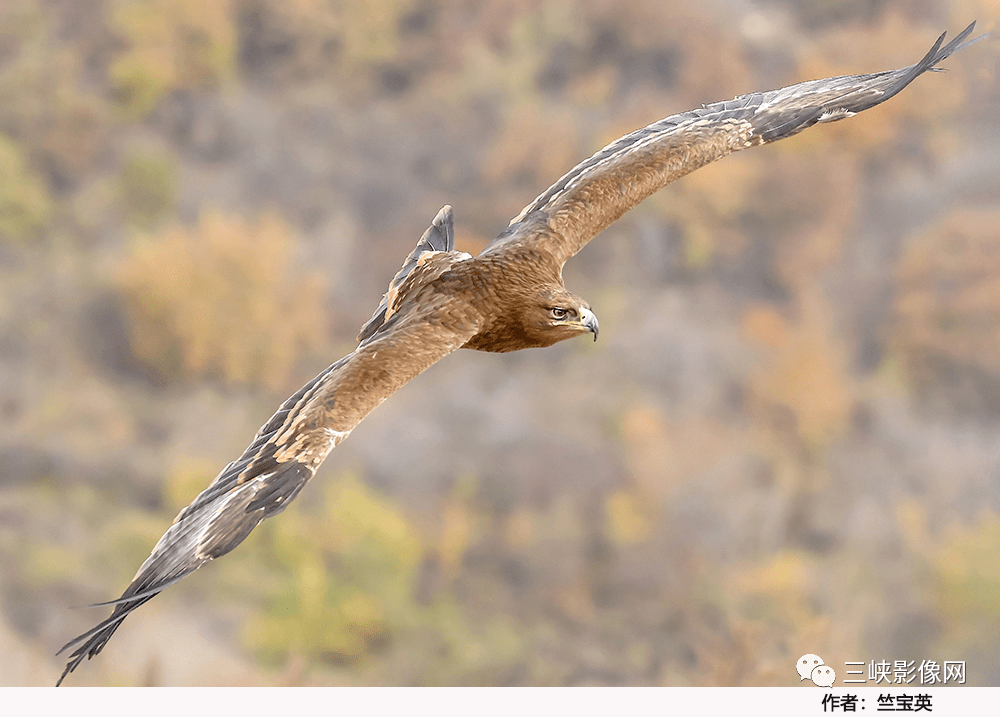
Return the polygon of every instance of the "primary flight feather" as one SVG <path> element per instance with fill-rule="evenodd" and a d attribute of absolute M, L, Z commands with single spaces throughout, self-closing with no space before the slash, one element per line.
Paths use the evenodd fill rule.
<path fill-rule="evenodd" d="M 898 70 L 809 81 L 773 91 L 754 93 L 668 117 L 619 139 L 572 169 L 519 213 L 504 232 L 476 257 L 455 250 L 451 207 L 443 207 L 390 284 L 377 310 L 360 332 L 358 348 L 323 371 L 283 403 L 262 428 L 240 458 L 228 465 L 174 520 L 119 599 L 101 604 L 115 606 L 109 618 L 65 645 L 59 653 L 74 647 L 57 685 L 84 660 L 99 653 L 130 612 L 205 563 L 234 549 L 262 520 L 280 512 L 296 496 L 331 451 L 379 404 L 431 365 L 461 347 L 498 353 L 548 345 L 586 333 L 598 334 L 598 322 L 588 303 L 564 288 L 562 265 L 621 215 L 668 183 L 732 152 L 789 137 L 813 125 L 843 119 L 882 103 L 952 54 L 981 38 L 965 41 L 975 27 L 973 23 L 945 46 L 944 33 L 917 64 Z"/>

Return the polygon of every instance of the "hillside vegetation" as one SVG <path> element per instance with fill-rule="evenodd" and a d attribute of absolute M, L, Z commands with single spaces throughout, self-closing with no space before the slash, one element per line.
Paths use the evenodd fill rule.
<path fill-rule="evenodd" d="M 798 655 L 815 652 L 840 670 L 845 661 L 966 660 L 969 685 L 1000 685 L 1000 111 L 996 3 L 978 0 L 680 2 L 667 0 L 4 0 L 0 5 L 0 685 L 51 685 L 65 664 L 52 653 L 108 613 L 67 608 L 115 598 L 175 515 L 244 447 L 282 399 L 348 350 L 397 268 L 443 203 L 454 205 L 459 248 L 477 253 L 521 208 L 577 162 L 625 132 L 704 103 L 817 77 L 892 69 L 916 62 L 945 28 L 953 34 L 975 19 L 994 36 L 958 54 L 878 109 L 706 167 L 658 194 L 610 228 L 566 266 L 567 287 L 588 299 L 601 321 L 601 338 L 509 355 L 453 354 L 390 399 L 339 446 L 294 504 L 230 555 L 181 582 L 131 616 L 101 655 L 68 678 L 76 685 L 793 685 Z"/>

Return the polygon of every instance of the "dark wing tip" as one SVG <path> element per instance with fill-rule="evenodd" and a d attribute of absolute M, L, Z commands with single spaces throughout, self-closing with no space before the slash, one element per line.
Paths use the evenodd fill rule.
<path fill-rule="evenodd" d="M 79 666 L 85 658 L 89 659 L 99 654 L 104 647 L 127 616 L 161 591 L 165 585 L 152 589 L 130 595 L 128 589 L 119 600 L 113 602 L 116 606 L 112 615 L 91 629 L 66 643 L 56 654 L 57 656 L 76 645 L 80 645 L 70 655 L 64 670 L 56 683 L 57 687 L 61 685 L 65 678 Z"/>
<path fill-rule="evenodd" d="M 957 52 L 970 46 L 988 37 L 990 33 L 985 33 L 965 42 L 965 40 L 972 32 L 976 25 L 976 21 L 973 21 L 947 45 L 941 51 L 935 61 L 938 62 Z"/>
<path fill-rule="evenodd" d="M 944 41 L 948 33 L 942 33 L 927 53 L 915 64 L 899 70 L 865 75 L 832 78 L 795 85 L 774 92 L 779 93 L 789 89 L 820 83 L 839 83 L 843 85 L 844 81 L 854 81 L 854 85 L 843 87 L 842 92 L 834 97 L 824 99 L 812 104 L 769 107 L 769 111 L 754 116 L 752 120 L 755 135 L 760 136 L 764 142 L 771 142 L 793 135 L 818 122 L 832 121 L 864 111 L 885 102 L 900 92 L 924 72 L 940 70 L 936 65 L 956 52 L 986 37 L 981 35 L 971 40 L 966 40 L 976 26 L 974 21 L 945 46 Z M 802 101 L 810 101 L 809 94 L 803 94 Z"/>
<path fill-rule="evenodd" d="M 987 34 L 980 35 L 970 41 L 965 41 L 975 28 L 977 22 L 973 21 L 950 42 L 942 47 L 942 44 L 947 36 L 947 32 L 943 32 L 932 47 L 919 62 L 908 69 L 903 76 L 880 97 L 872 104 L 878 104 L 892 97 L 903 89 L 917 77 L 927 71 L 939 71 L 944 68 L 937 68 L 936 65 L 949 57 L 953 54 L 985 38 Z"/>
<path fill-rule="evenodd" d="M 977 21 L 973 21 L 949 43 L 943 47 L 940 47 L 947 35 L 947 31 L 942 33 L 935 44 L 914 68 L 918 75 L 924 71 L 936 69 L 935 65 L 957 52 L 987 37 L 988 33 L 976 37 L 966 42 L 966 38 L 971 34 L 975 27 Z"/>

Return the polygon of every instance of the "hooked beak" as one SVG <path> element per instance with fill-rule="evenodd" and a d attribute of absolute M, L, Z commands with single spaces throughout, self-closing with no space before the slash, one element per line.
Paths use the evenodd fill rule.
<path fill-rule="evenodd" d="M 586 308 L 581 308 L 580 313 L 580 321 L 582 326 L 587 330 L 593 333 L 595 343 L 597 339 L 599 331 L 599 324 L 596 315 L 590 310 Z"/>

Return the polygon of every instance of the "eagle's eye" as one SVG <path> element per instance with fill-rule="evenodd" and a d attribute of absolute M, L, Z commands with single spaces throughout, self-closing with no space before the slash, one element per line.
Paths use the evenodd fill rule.
<path fill-rule="evenodd" d="M 557 320 L 562 320 L 566 318 L 569 313 L 567 309 L 559 307 L 554 307 L 549 310 L 552 317 Z"/>

